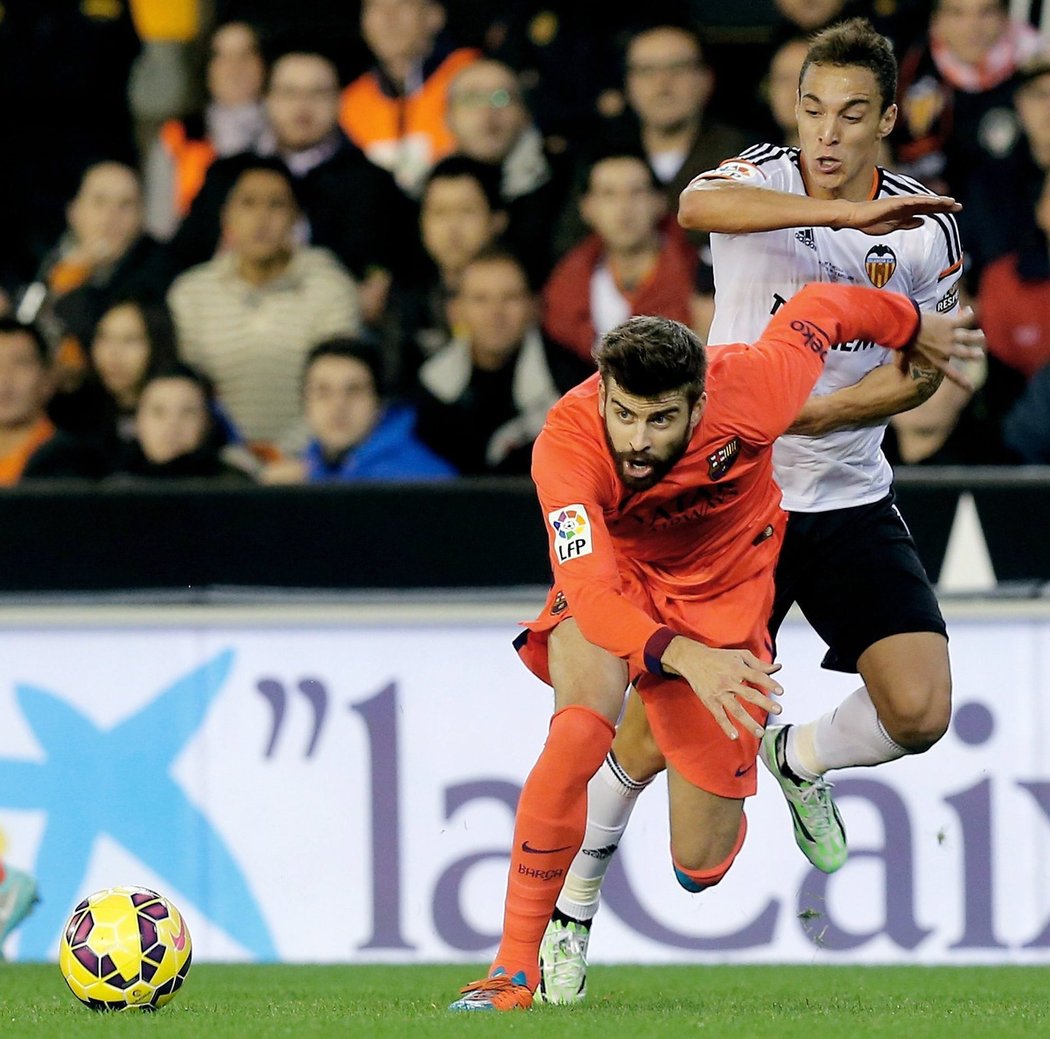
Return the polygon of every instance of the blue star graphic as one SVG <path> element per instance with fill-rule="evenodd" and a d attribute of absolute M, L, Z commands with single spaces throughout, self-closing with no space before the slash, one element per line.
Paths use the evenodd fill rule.
<path fill-rule="evenodd" d="M 99 729 L 91 720 L 52 692 L 25 685 L 16 685 L 16 699 L 44 754 L 44 761 L 0 760 L 0 804 L 9 808 L 46 811 L 47 820 L 35 867 L 44 901 L 21 927 L 20 959 L 46 960 L 71 908 L 88 893 L 81 888 L 96 837 L 106 834 L 191 898 L 220 927 L 258 959 L 277 959 L 272 937 L 240 869 L 218 833 L 170 775 L 174 761 L 199 727 L 230 672 L 235 653 L 228 649 L 176 681 L 135 714 L 107 730 Z M 134 882 L 115 877 L 113 884 Z"/>

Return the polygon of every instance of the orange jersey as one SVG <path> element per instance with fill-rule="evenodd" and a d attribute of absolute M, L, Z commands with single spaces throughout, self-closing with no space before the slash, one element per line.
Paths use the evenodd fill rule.
<path fill-rule="evenodd" d="M 757 627 L 764 628 L 769 595 L 731 593 L 772 580 L 783 522 L 779 492 L 772 475 L 772 444 L 792 423 L 820 375 L 828 348 L 834 343 L 868 338 L 898 349 L 908 343 L 918 329 L 918 309 L 906 297 L 857 286 L 808 285 L 781 309 L 756 343 L 722 346 L 712 355 L 707 382 L 708 403 L 684 455 L 658 484 L 643 492 L 631 492 L 622 484 L 607 445 L 598 402 L 598 374 L 568 393 L 552 409 L 535 445 L 532 472 L 548 529 L 555 580 L 585 638 L 638 668 L 662 675 L 659 659 L 675 631 L 667 626 L 675 620 L 652 603 L 682 603 L 695 618 L 709 612 L 718 631 L 744 633 L 736 644 L 745 645 Z M 529 627 L 540 631 L 551 624 L 542 618 Z M 711 642 L 731 644 L 722 634 Z M 647 588 L 649 603 L 638 593 Z"/>

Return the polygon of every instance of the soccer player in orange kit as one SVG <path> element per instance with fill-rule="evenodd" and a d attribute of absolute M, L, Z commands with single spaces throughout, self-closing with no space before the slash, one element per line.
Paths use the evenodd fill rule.
<path fill-rule="evenodd" d="M 747 833 L 742 800 L 755 792 L 755 761 L 767 713 L 780 713 L 770 694 L 780 694 L 766 627 L 773 596 L 773 573 L 785 521 L 772 471 L 772 443 L 790 426 L 814 386 L 832 344 L 867 338 L 910 353 L 962 383 L 949 360 L 979 356 L 982 338 L 969 315 L 922 313 L 904 296 L 854 286 L 809 285 L 782 307 L 757 342 L 719 347 L 708 367 L 704 346 L 686 326 L 663 318 L 636 317 L 607 333 L 595 353 L 599 371 L 556 403 L 534 447 L 533 476 L 549 532 L 555 581 L 543 611 L 516 643 L 525 664 L 555 689 L 555 709 L 546 743 L 522 790 L 516 816 L 502 938 L 489 975 L 465 987 L 451 1010 L 528 1009 L 539 980 L 538 948 L 568 868 L 580 846 L 586 823 L 587 784 L 609 751 L 628 680 L 633 679 L 668 767 L 672 859 L 678 881 L 691 892 L 717 884 L 729 869 Z"/>

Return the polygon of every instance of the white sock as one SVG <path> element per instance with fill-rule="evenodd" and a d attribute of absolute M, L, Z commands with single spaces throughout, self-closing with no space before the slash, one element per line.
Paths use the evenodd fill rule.
<path fill-rule="evenodd" d="M 788 733 L 786 752 L 789 767 L 802 778 L 812 780 L 832 769 L 856 766 L 873 766 L 905 756 L 908 752 L 893 741 L 881 723 L 866 688 L 862 686 L 847 697 L 837 708 L 808 724 L 792 726 Z"/>
<path fill-rule="evenodd" d="M 630 778 L 610 752 L 588 785 L 588 816 L 584 841 L 571 866 L 557 902 L 557 909 L 567 916 L 583 921 L 591 920 L 598 909 L 601 885 L 638 797 L 651 780 L 639 783 Z"/>

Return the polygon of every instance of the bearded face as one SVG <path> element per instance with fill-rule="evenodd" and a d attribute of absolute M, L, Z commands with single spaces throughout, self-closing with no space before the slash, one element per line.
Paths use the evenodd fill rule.
<path fill-rule="evenodd" d="M 685 453 L 706 401 L 706 394 L 695 404 L 691 405 L 685 392 L 677 390 L 653 398 L 639 397 L 622 390 L 613 380 L 600 384 L 599 403 L 603 417 L 606 442 L 621 482 L 632 492 L 645 491 L 659 483 Z"/>

